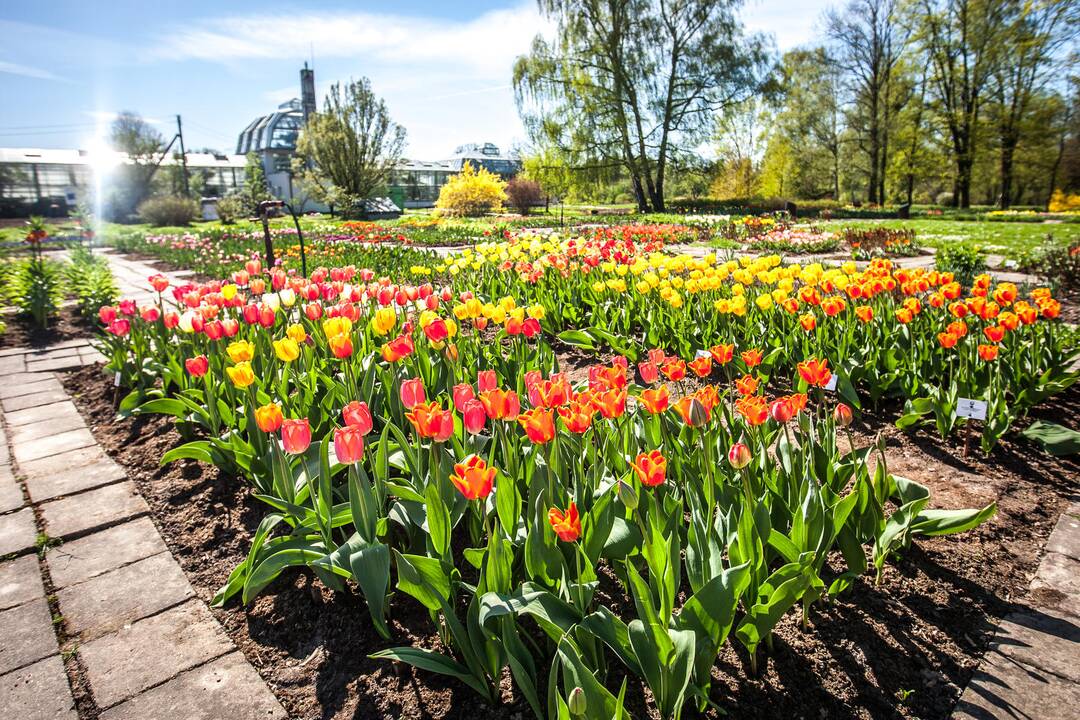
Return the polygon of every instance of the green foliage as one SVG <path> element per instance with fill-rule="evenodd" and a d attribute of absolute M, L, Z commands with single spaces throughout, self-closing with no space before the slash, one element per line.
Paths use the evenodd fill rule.
<path fill-rule="evenodd" d="M 461 172 L 451 177 L 447 183 L 442 186 L 436 205 L 439 212 L 447 215 L 473 217 L 501 210 L 506 197 L 506 183 L 496 175 L 483 168 L 475 169 L 471 163 L 466 162 Z"/>
<path fill-rule="evenodd" d="M 154 226 L 186 226 L 199 215 L 199 208 L 197 203 L 191 199 L 175 196 L 167 196 L 148 199 L 138 206 L 138 215 Z"/>
<path fill-rule="evenodd" d="M 1080 292 L 1080 240 L 1076 240 L 1069 246 L 1054 245 L 1053 236 L 1048 235 L 1046 244 L 1023 259 L 1021 263 L 1021 270 L 1039 275 L 1048 283 L 1056 295 L 1072 296 Z"/>
<path fill-rule="evenodd" d="M 272 199 L 262 162 L 256 153 L 251 152 L 247 154 L 243 188 L 240 194 L 243 204 L 243 214 L 254 215 L 258 204 L 266 200 Z M 239 217 L 241 213 L 236 213 L 233 217 Z"/>
<path fill-rule="evenodd" d="M 987 267 L 985 253 L 980 246 L 965 242 L 960 242 L 947 245 L 939 249 L 935 258 L 935 268 L 940 271 L 953 273 L 956 280 L 966 287 L 970 287 L 975 276 L 985 271 Z"/>
<path fill-rule="evenodd" d="M 70 262 L 63 269 L 66 280 L 65 285 L 69 293 L 74 294 L 80 314 L 88 319 L 94 317 L 102 306 L 112 304 L 119 298 L 119 291 L 106 258 L 100 255 L 94 255 L 86 246 L 77 246 L 70 251 Z"/>
<path fill-rule="evenodd" d="M 218 200 L 217 205 L 217 211 L 218 217 L 221 223 L 227 225 L 232 224 L 239 218 L 244 216 L 247 212 L 248 205 L 245 201 L 244 196 L 237 194 L 232 194 Z"/>
<path fill-rule="evenodd" d="M 23 315 L 28 316 L 38 329 L 47 329 L 49 320 L 57 314 L 63 295 L 61 266 L 55 261 L 36 257 L 19 263 L 13 285 L 15 305 Z"/>

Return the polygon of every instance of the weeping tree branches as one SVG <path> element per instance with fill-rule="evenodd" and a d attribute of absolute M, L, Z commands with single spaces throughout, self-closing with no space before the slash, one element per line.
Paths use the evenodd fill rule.
<path fill-rule="evenodd" d="M 514 88 L 519 111 L 534 142 L 566 156 L 571 166 L 621 163 L 629 175 L 640 210 L 663 210 L 665 178 L 672 156 L 708 138 L 716 113 L 763 90 L 768 67 L 768 56 L 763 38 L 745 36 L 735 14 L 740 0 L 540 0 L 541 11 L 556 22 L 555 38 L 536 37 L 529 53 L 519 58 L 514 67 Z"/>

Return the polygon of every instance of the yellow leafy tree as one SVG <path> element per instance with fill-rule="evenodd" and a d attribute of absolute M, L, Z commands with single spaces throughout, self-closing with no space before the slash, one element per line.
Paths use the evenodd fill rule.
<path fill-rule="evenodd" d="M 1057 188 L 1053 193 L 1049 203 L 1048 210 L 1051 212 L 1080 212 L 1080 194 L 1067 194 Z"/>
<path fill-rule="evenodd" d="M 506 184 L 501 178 L 482 167 L 475 169 L 471 163 L 466 162 L 461 172 L 451 177 L 442 187 L 435 207 L 443 214 L 461 216 L 477 216 L 501 210 L 507 197 L 505 192 Z"/>

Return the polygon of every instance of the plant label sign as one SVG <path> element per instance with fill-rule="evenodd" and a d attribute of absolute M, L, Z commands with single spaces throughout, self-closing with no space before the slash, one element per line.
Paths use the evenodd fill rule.
<path fill-rule="evenodd" d="M 987 403 L 983 401 L 966 398 L 959 398 L 957 406 L 957 416 L 959 417 L 985 421 L 987 414 Z"/>
<path fill-rule="evenodd" d="M 837 386 L 838 378 L 838 374 L 832 373 L 829 380 L 824 387 L 824 390 L 829 391 L 835 391 Z"/>

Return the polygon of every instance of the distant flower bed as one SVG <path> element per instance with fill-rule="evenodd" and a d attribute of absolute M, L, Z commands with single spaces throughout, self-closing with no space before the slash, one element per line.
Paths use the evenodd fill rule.
<path fill-rule="evenodd" d="M 751 238 L 747 248 L 755 251 L 803 254 L 813 254 L 833 252 L 841 248 L 841 241 L 838 234 L 813 230 L 799 230 L 785 227 L 781 229 L 775 229 Z"/>

